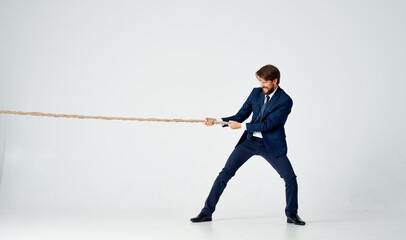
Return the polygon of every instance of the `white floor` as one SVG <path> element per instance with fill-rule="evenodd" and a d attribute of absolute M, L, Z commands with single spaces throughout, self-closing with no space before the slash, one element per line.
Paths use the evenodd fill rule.
<path fill-rule="evenodd" d="M 313 239 L 357 239 L 386 239 L 395 240 L 406 239 L 405 223 L 403 214 L 395 214 L 380 212 L 341 212 L 325 214 L 309 214 L 301 216 L 307 221 L 307 226 L 297 226 L 286 223 L 284 218 L 279 215 L 250 216 L 246 214 L 223 214 L 214 218 L 212 222 L 200 223 L 190 223 L 188 219 L 194 215 L 189 212 L 176 213 L 170 212 L 151 212 L 145 211 L 141 213 L 115 210 L 105 211 L 95 210 L 91 211 L 31 210 L 2 210 L 0 212 L 0 239 L 14 240 L 27 239 L 33 240 L 38 239 L 134 239 L 217 239 L 221 240 L 232 239 Z"/>

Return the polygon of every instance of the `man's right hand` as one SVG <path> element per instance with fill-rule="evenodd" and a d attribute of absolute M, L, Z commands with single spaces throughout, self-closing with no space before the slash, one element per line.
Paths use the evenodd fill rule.
<path fill-rule="evenodd" d="M 214 125 L 214 121 L 216 121 L 216 119 L 214 118 L 205 118 L 205 120 L 204 124 L 207 126 L 213 126 Z"/>

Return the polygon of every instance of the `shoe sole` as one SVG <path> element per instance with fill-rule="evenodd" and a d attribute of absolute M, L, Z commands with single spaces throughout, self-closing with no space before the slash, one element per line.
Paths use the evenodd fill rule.
<path fill-rule="evenodd" d="M 290 223 L 296 225 L 305 225 L 305 223 L 294 223 L 293 221 L 289 220 L 287 220 L 287 223 Z"/>
<path fill-rule="evenodd" d="M 205 218 L 201 220 L 192 220 L 190 221 L 194 223 L 205 222 L 212 221 L 212 218 Z"/>

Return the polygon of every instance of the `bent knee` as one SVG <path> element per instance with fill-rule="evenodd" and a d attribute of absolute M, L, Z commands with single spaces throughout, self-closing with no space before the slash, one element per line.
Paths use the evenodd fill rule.
<path fill-rule="evenodd" d="M 286 184 L 287 183 L 296 183 L 297 185 L 297 176 L 295 175 L 291 175 L 293 176 L 289 176 L 283 177 L 283 178 Z"/>
<path fill-rule="evenodd" d="M 218 178 L 229 180 L 230 179 L 235 175 L 235 171 L 230 171 L 232 170 L 226 169 L 225 168 L 219 173 Z"/>

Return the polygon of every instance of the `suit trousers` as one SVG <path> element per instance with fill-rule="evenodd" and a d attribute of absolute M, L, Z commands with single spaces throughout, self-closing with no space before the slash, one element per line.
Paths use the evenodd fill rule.
<path fill-rule="evenodd" d="M 206 215 L 211 216 L 215 210 L 217 204 L 221 195 L 226 187 L 228 182 L 235 174 L 238 169 L 250 158 L 255 155 L 261 156 L 271 164 L 271 165 L 283 179 L 285 183 L 286 206 L 285 211 L 286 216 L 289 216 L 293 214 L 297 214 L 298 204 L 298 187 L 295 173 L 287 156 L 274 157 L 268 152 L 262 139 L 260 138 L 253 137 L 249 134 L 247 138 L 235 148 L 229 157 L 224 167 L 217 177 L 205 202 L 205 205 L 202 211 Z"/>

